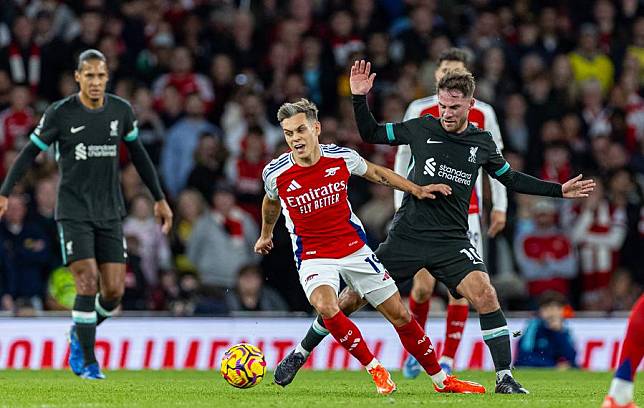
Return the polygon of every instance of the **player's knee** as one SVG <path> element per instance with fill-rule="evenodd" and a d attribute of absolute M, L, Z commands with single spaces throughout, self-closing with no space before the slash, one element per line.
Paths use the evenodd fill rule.
<path fill-rule="evenodd" d="M 500 307 L 495 289 L 490 283 L 482 287 L 481 288 L 476 297 L 476 306 L 479 313 L 488 313 L 496 310 Z"/>
<path fill-rule="evenodd" d="M 433 292 L 433 287 L 429 286 L 424 283 L 417 283 L 415 282 L 412 289 L 411 294 L 415 302 L 420 303 L 428 302 Z"/>
<path fill-rule="evenodd" d="M 116 300 L 122 298 L 122 297 L 124 293 L 124 288 L 120 285 L 116 287 L 110 287 L 102 288 L 101 293 L 101 295 L 104 299 L 109 300 Z"/>
<path fill-rule="evenodd" d="M 321 315 L 323 319 L 329 319 L 336 315 L 340 310 L 340 309 L 337 303 L 324 303 L 320 302 L 313 305 L 317 312 Z"/>
<path fill-rule="evenodd" d="M 405 325 L 412 321 L 412 317 L 406 308 L 401 304 L 399 308 L 398 307 L 395 313 L 390 316 L 391 322 L 395 327 L 400 327 Z"/>

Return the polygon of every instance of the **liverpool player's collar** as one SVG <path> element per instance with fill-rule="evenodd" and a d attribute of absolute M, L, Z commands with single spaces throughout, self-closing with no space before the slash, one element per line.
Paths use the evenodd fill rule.
<path fill-rule="evenodd" d="M 79 95 L 77 92 L 74 96 L 75 101 L 76 101 L 85 112 L 92 113 L 99 113 L 104 111 L 105 110 L 108 103 L 109 98 L 107 93 L 105 93 L 104 97 L 104 101 L 102 106 L 96 109 L 91 109 L 84 105 L 80 99 Z"/>

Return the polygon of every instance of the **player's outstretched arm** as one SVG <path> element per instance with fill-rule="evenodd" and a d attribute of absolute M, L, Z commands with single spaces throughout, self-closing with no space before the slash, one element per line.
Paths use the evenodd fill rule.
<path fill-rule="evenodd" d="M 16 183 L 20 181 L 31 165 L 36 157 L 42 150 L 31 141 L 21 150 L 14 163 L 11 167 L 0 189 L 0 218 L 3 216 L 7 209 L 8 197 Z"/>
<path fill-rule="evenodd" d="M 431 184 L 424 186 L 420 186 L 397 174 L 393 171 L 385 167 L 374 164 L 366 160 L 367 166 L 367 172 L 361 176 L 371 181 L 409 193 L 420 199 L 436 199 L 435 193 L 440 193 L 444 195 L 450 195 L 452 191 L 450 187 L 444 184 Z"/>
<path fill-rule="evenodd" d="M 281 205 L 279 200 L 272 199 L 267 195 L 265 194 L 262 205 L 262 224 L 260 236 L 255 245 L 254 250 L 256 253 L 264 255 L 268 254 L 273 248 L 273 244 L 272 240 L 274 227 L 280 215 Z"/>

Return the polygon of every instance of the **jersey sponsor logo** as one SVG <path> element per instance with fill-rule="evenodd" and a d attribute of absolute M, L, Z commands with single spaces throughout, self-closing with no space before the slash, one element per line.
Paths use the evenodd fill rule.
<path fill-rule="evenodd" d="M 70 132 L 73 134 L 77 133 L 83 130 L 87 126 L 83 125 L 82 126 L 76 127 L 72 127 L 70 128 Z"/>
<path fill-rule="evenodd" d="M 340 192 L 346 190 L 347 186 L 346 181 L 343 180 L 338 182 L 330 183 L 324 186 L 316 188 L 309 188 L 308 191 L 299 195 L 286 197 L 286 201 L 289 207 L 297 208 L 299 207 L 300 214 L 304 214 L 339 203 L 340 199 Z"/>
<path fill-rule="evenodd" d="M 340 171 L 340 167 L 331 167 L 333 168 L 326 169 L 325 172 L 326 172 L 324 177 L 334 176 L 339 169 Z"/>
<path fill-rule="evenodd" d="M 440 141 L 433 140 L 430 138 L 427 139 L 427 144 L 439 144 L 444 142 Z"/>
<path fill-rule="evenodd" d="M 74 147 L 75 157 L 76 160 L 86 160 L 89 158 L 112 157 L 116 157 L 118 145 L 86 145 L 83 143 L 79 143 Z"/>
<path fill-rule="evenodd" d="M 472 163 L 476 163 L 476 159 L 478 148 L 479 147 L 470 147 L 468 161 Z"/>
<path fill-rule="evenodd" d="M 424 169 L 424 173 L 425 175 L 429 175 L 433 177 L 435 174 L 436 164 L 435 159 L 432 157 L 425 161 Z"/>
<path fill-rule="evenodd" d="M 118 135 L 118 125 L 119 121 L 118 120 L 114 120 L 110 122 L 110 132 L 109 137 L 117 137 Z"/>
<path fill-rule="evenodd" d="M 290 192 L 301 188 L 301 186 L 297 181 L 293 180 L 292 180 L 288 188 L 287 187 L 287 192 Z"/>
<path fill-rule="evenodd" d="M 439 167 L 438 176 L 445 179 L 469 186 L 472 182 L 472 174 L 459 170 L 458 170 L 446 165 L 442 164 Z"/>

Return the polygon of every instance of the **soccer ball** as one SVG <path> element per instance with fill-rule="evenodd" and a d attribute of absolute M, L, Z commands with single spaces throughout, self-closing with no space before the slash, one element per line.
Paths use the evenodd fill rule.
<path fill-rule="evenodd" d="M 231 385 L 237 388 L 249 388 L 253 387 L 261 382 L 266 372 L 266 364 L 264 356 L 261 350 L 252 344 L 242 343 L 233 346 L 226 351 L 221 362 L 221 374 L 226 381 Z"/>

